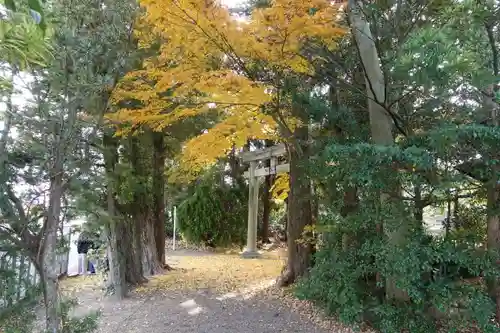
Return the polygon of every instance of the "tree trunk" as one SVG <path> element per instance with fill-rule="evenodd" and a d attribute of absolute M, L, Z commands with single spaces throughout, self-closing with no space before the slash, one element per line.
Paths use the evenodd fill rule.
<path fill-rule="evenodd" d="M 261 231 L 261 239 L 263 243 L 269 243 L 269 238 L 270 218 L 272 198 L 271 195 L 271 189 L 275 179 L 275 175 L 266 175 L 264 181 L 262 193 L 262 199 L 263 213 Z M 273 145 L 273 141 L 267 140 L 265 142 L 265 148 L 269 148 Z M 271 164 L 270 159 L 266 163 L 266 167 L 270 168 Z"/>
<path fill-rule="evenodd" d="M 386 146 L 393 145 L 394 141 L 392 130 L 392 120 L 384 106 L 386 101 L 385 79 L 382 70 L 376 45 L 368 23 L 362 11 L 362 3 L 355 0 L 349 0 L 348 4 L 349 8 L 349 18 L 353 33 L 365 74 L 365 82 L 368 100 L 368 107 L 372 139 L 374 144 Z M 384 229 L 391 244 L 400 245 L 405 241 L 406 237 L 407 226 L 400 227 L 395 230 L 391 230 L 387 228 L 381 223 L 376 229 L 380 230 Z M 388 277 L 386 283 L 386 293 L 389 298 L 393 298 L 399 300 L 405 300 L 409 297 L 404 291 L 397 288 L 394 278 Z M 397 186 L 381 194 L 381 205 L 388 201 L 390 195 L 400 196 L 400 191 Z"/>
<path fill-rule="evenodd" d="M 493 174 L 490 180 L 486 185 L 487 189 L 487 247 L 489 251 L 498 255 L 500 248 L 500 222 L 499 201 L 500 195 L 498 187 L 498 183 L 500 170 L 496 165 L 493 165 Z M 487 281 L 489 294 L 496 304 L 496 319 L 500 324 L 500 279 L 496 278 L 492 278 Z M 498 105 L 495 103 L 491 103 L 491 98 L 485 98 L 484 107 L 489 110 L 492 126 L 499 127 L 498 110 Z M 498 159 L 497 152 L 491 152 L 494 159 Z M 489 89 L 493 93 L 493 88 L 491 87 Z"/>
<path fill-rule="evenodd" d="M 63 190 L 62 165 L 62 158 L 56 158 L 55 165 L 51 179 L 49 205 L 46 220 L 45 230 L 41 253 L 42 257 L 41 263 L 42 273 L 40 277 L 43 285 L 44 299 L 46 311 L 46 327 L 49 332 L 54 333 L 60 332 L 62 322 L 61 322 L 59 298 L 58 295 L 58 273 L 56 269 L 57 239 L 57 234 L 59 223 L 59 218 L 61 211 L 61 202 Z"/>
<path fill-rule="evenodd" d="M 154 152 L 153 161 L 153 199 L 154 213 L 153 217 L 154 221 L 154 230 L 156 246 L 156 254 L 159 262 L 164 265 L 166 263 L 165 252 L 165 223 L 166 225 L 165 216 L 165 180 L 164 176 L 165 172 L 165 168 L 166 150 L 164 146 L 164 137 L 163 133 L 153 132 L 153 139 Z"/>
<path fill-rule="evenodd" d="M 134 267 L 130 269 L 134 276 L 130 275 L 127 281 L 130 283 L 139 284 L 147 282 L 147 280 L 144 276 L 144 270 L 142 266 L 142 225 L 140 219 L 133 219 L 130 222 L 130 234 L 131 240 L 130 244 L 133 244 L 128 253 L 130 258 L 130 266 Z M 127 270 L 130 268 L 127 264 Z"/>
<path fill-rule="evenodd" d="M 129 252 L 133 258 L 133 262 L 131 257 L 131 261 L 133 266 L 134 277 L 130 276 L 130 281 L 134 280 L 136 284 L 144 283 L 148 281 L 144 276 L 144 271 L 142 263 L 142 228 L 141 220 L 137 219 L 133 219 L 130 223 L 131 230 L 130 234 L 133 240 L 133 246 L 132 251 Z"/>
<path fill-rule="evenodd" d="M 137 227 L 137 231 L 141 238 L 142 273 L 146 276 L 154 275 L 161 272 L 163 267 L 161 262 L 158 257 L 157 241 L 155 233 L 156 227 L 154 194 L 158 194 L 155 189 L 144 188 L 141 190 L 135 190 L 133 197 L 133 201 L 130 205 L 130 213 L 134 222 L 133 225 Z M 130 152 L 129 158 L 133 173 L 137 180 L 144 182 L 156 171 L 150 172 L 152 165 L 142 163 L 145 159 L 150 160 L 141 155 L 139 138 L 134 136 L 129 138 Z M 150 190 L 153 194 L 150 198 L 149 194 Z M 135 238 L 137 244 L 139 238 Z M 155 183 L 152 187 L 156 187 Z M 137 249 L 140 246 L 136 245 Z M 147 186 L 145 183 L 143 186 Z"/>
<path fill-rule="evenodd" d="M 48 268 L 44 267 L 40 276 L 40 280 L 42 281 L 44 300 L 45 309 L 46 313 L 46 328 L 47 332 L 59 332 L 62 324 L 60 313 L 60 307 L 58 293 L 58 279 L 51 276 L 46 276 Z"/>
<path fill-rule="evenodd" d="M 315 185 L 311 180 L 311 212 L 313 224 L 316 225 L 318 221 L 319 217 L 319 199 L 317 193 L 317 185 Z"/>
<path fill-rule="evenodd" d="M 288 198 L 287 244 L 288 246 L 288 258 L 286 266 L 278 281 L 278 286 L 286 286 L 292 284 L 299 278 L 307 274 L 312 262 L 313 244 L 301 244 L 296 241 L 301 239 L 305 226 L 312 226 L 311 197 L 311 186 L 310 179 L 306 176 L 300 163 L 307 159 L 308 155 L 308 148 L 307 144 L 308 134 L 308 130 L 307 125 L 303 126 L 298 126 L 294 131 L 294 138 L 297 142 L 296 145 L 289 145 L 290 165 L 290 190 Z"/>
<path fill-rule="evenodd" d="M 271 190 L 273 179 L 273 175 L 266 175 L 263 186 L 262 195 L 263 215 L 262 219 L 261 232 L 261 239 L 263 243 L 269 243 L 269 232 L 270 224 L 271 202 Z"/>
<path fill-rule="evenodd" d="M 228 157 L 230 169 L 230 174 L 233 184 L 234 187 L 237 187 L 244 186 L 245 182 L 245 180 L 243 176 L 243 172 L 242 165 L 239 159 L 236 155 L 237 150 L 235 145 L 233 145 L 231 152 Z M 249 147 L 249 141 L 243 146 L 243 151 L 248 151 Z"/>
<path fill-rule="evenodd" d="M 106 172 L 107 184 L 107 210 L 109 219 L 106 225 L 107 242 L 108 247 L 109 275 L 109 284 L 114 290 L 114 295 L 119 299 L 123 299 L 127 293 L 127 288 L 125 276 L 125 262 L 122 251 L 120 252 L 120 238 L 118 235 L 116 211 L 115 198 L 115 167 L 118 161 L 118 155 L 117 151 L 118 145 L 115 138 L 110 134 L 104 134 L 103 141 L 104 152 L 103 153 Z"/>
<path fill-rule="evenodd" d="M 125 280 L 130 285 L 138 285 L 148 281 L 144 278 L 142 262 L 142 252 L 141 229 L 137 227 L 137 221 L 134 219 L 123 221 L 117 225 L 118 234 L 121 235 L 121 241 L 119 245 L 119 252 L 123 255 L 125 263 Z"/>
<path fill-rule="evenodd" d="M 157 251 L 157 244 L 155 238 L 155 225 L 153 220 L 144 215 L 142 220 L 143 222 L 142 234 L 143 236 L 143 242 L 142 246 L 143 252 L 143 267 L 145 275 L 153 275 L 161 273 L 163 270 L 163 264 L 158 260 Z"/>
<path fill-rule="evenodd" d="M 415 209 L 414 216 L 416 221 L 419 225 L 420 228 L 423 228 L 423 219 L 424 203 L 422 197 L 421 184 L 419 183 L 415 184 L 414 188 L 415 198 Z"/>
<path fill-rule="evenodd" d="M 487 223 L 487 244 L 488 250 L 497 255 L 500 253 L 500 224 L 499 199 L 500 195 L 498 187 L 500 168 L 495 164 L 493 167 L 493 174 L 492 178 L 487 186 L 487 204 L 488 208 Z M 493 74 L 496 78 L 500 75 L 499 52 L 495 35 L 494 25 L 491 21 L 492 17 L 483 23 L 487 33 L 490 49 L 491 49 Z M 495 87 L 492 83 L 486 90 L 487 96 L 483 96 L 483 103 L 484 109 L 491 115 L 491 124 L 497 128 L 500 124 L 499 114 L 500 106 L 494 99 L 495 93 Z M 500 278 L 488 280 L 488 289 L 490 294 L 496 305 L 496 320 L 500 324 Z M 494 159 L 499 160 L 498 152 L 491 152 Z M 496 264 L 500 264 L 498 260 Z"/>
<path fill-rule="evenodd" d="M 500 220 L 498 212 L 498 208 L 499 194 L 496 182 L 495 183 L 487 185 L 487 209 L 487 249 L 493 253 L 499 253 L 500 249 Z M 500 323 L 500 280 L 493 278 L 487 281 L 489 293 L 496 304 L 496 318 Z"/>

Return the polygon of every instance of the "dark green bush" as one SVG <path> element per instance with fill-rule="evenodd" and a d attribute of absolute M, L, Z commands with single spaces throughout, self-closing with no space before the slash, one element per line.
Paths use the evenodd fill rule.
<path fill-rule="evenodd" d="M 453 240 L 432 239 L 422 234 L 415 234 L 406 246 L 398 248 L 378 240 L 375 232 L 372 237 L 353 237 L 350 242 L 359 242 L 354 246 L 342 249 L 342 229 L 337 227 L 329 234 L 323 247 L 316 253 L 316 260 L 309 277 L 298 284 L 296 291 L 299 298 L 313 300 L 326 310 L 329 314 L 336 316 L 345 323 L 356 324 L 366 322 L 385 333 L 407 332 L 418 333 L 437 332 L 437 323 L 445 323 L 455 329 L 466 328 L 473 323 L 484 332 L 497 332 L 491 321 L 494 311 L 494 305 L 481 284 L 468 284 L 462 280 L 473 276 L 498 274 L 491 265 L 491 261 L 486 254 Z M 386 299 L 383 290 L 387 276 L 397 276 L 396 284 L 407 292 L 410 300 L 404 303 L 397 303 Z M 380 274 L 382 285 L 376 286 L 376 273 Z"/>
<path fill-rule="evenodd" d="M 224 187 L 223 188 L 216 186 L 212 183 L 204 183 L 196 187 L 193 191 L 192 195 L 185 199 L 178 207 L 178 213 L 179 229 L 186 240 L 192 243 L 201 243 L 215 247 L 233 245 L 240 245 L 244 243 L 246 233 L 247 213 L 247 207 L 246 190 L 241 188 Z"/>
<path fill-rule="evenodd" d="M 173 229 L 173 218 L 167 214 L 165 214 L 165 229 L 164 227 L 166 237 L 172 238 L 174 230 Z"/>
<path fill-rule="evenodd" d="M 314 177 L 326 187 L 330 186 L 340 193 L 355 186 L 358 190 L 356 206 L 348 212 L 343 212 L 344 195 L 325 196 L 322 203 L 323 213 L 318 225 L 324 231 L 322 244 L 316 253 L 315 264 L 308 277 L 297 284 L 296 293 L 300 298 L 312 300 L 345 323 L 356 324 L 367 323 L 384 333 L 422 333 L 437 332 L 442 325 L 451 332 L 469 328 L 473 325 L 482 332 L 499 332 L 492 320 L 495 313 L 495 305 L 487 293 L 484 281 L 491 277 L 498 278 L 500 273 L 493 257 L 478 245 L 478 237 L 471 237 L 458 232 L 451 232 L 445 237 L 432 237 L 425 234 L 423 222 L 415 212 L 415 203 L 410 200 L 380 200 L 380 192 L 390 193 L 399 183 L 409 187 L 426 181 L 418 172 L 395 172 L 390 167 L 394 161 L 413 166 L 423 174 L 432 166 L 428 152 L 413 147 L 407 148 L 395 146 L 389 148 L 355 144 L 348 146 L 332 145 L 325 149 L 325 158 L 335 167 L 329 168 L 323 166 L 327 163 L 319 159 L 316 169 L 311 168 Z M 461 223 L 456 230 L 466 229 L 476 236 L 484 237 L 485 209 L 467 209 L 463 206 L 461 211 L 457 211 L 457 223 Z M 433 185 L 433 199 L 442 202 L 444 197 L 438 197 L 460 180 L 459 175 L 441 173 L 442 183 Z M 396 300 L 386 296 L 388 278 L 392 278 L 398 288 L 408 294 L 406 299 Z M 400 237 L 398 243 L 389 241 L 389 233 L 402 225 L 406 227 L 406 237 Z M 383 224 L 383 232 L 377 231 L 377 225 Z M 327 193 L 338 193 L 332 190 Z"/>

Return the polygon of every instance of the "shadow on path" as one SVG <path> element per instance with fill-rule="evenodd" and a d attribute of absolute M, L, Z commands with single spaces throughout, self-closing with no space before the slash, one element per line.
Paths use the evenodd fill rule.
<path fill-rule="evenodd" d="M 246 299 L 242 297 L 225 298 L 213 294 L 209 291 L 202 291 L 182 292 L 178 291 L 152 295 L 143 299 L 136 296 L 120 304 L 103 309 L 99 333 L 110 333 L 114 332 L 127 333 L 189 333 L 272 333 L 276 332 L 305 333 L 326 333 L 327 331 L 318 328 L 312 323 L 305 321 L 277 300 L 259 299 L 260 293 Z"/>
<path fill-rule="evenodd" d="M 69 296 L 78 298 L 79 305 L 71 314 L 80 317 L 97 310 L 101 312 L 98 333 L 274 333 L 278 332 L 297 333 L 332 333 L 353 332 L 350 330 L 321 328 L 300 311 L 294 311 L 279 298 L 271 297 L 275 278 L 283 265 L 280 260 L 243 260 L 236 256 L 225 256 L 215 253 L 183 250 L 168 253 L 167 262 L 180 269 L 155 278 L 160 282 L 154 287 L 139 289 L 131 293 L 131 297 L 119 302 L 110 297 L 103 297 L 98 277 L 84 277 L 78 286 L 72 289 Z M 222 291 L 221 286 L 232 286 Z M 168 284 L 161 282 L 163 278 Z"/>

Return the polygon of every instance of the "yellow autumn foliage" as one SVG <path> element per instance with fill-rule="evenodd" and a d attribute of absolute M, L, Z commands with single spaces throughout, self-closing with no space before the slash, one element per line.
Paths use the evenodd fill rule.
<path fill-rule="evenodd" d="M 284 201 L 288 196 L 289 192 L 289 175 L 285 173 L 283 174 L 279 174 L 276 178 L 270 191 L 271 195 L 274 200 Z"/>
<path fill-rule="evenodd" d="M 274 120 L 271 117 L 254 112 L 254 114 L 246 113 L 242 113 L 231 115 L 203 134 L 190 140 L 186 144 L 184 153 L 181 159 L 181 161 L 192 166 L 201 163 L 200 167 L 211 162 L 218 157 L 223 156 L 227 153 L 234 147 L 241 147 L 245 145 L 248 139 L 277 139 Z"/>
<path fill-rule="evenodd" d="M 339 13 L 340 5 L 324 0 L 311 0 L 307 1 L 293 0 L 274 0 L 269 8 L 257 9 L 253 11 L 250 23 L 245 26 L 245 34 L 254 38 L 247 40 L 248 44 L 245 47 L 250 57 L 261 59 L 283 68 L 287 68 L 299 73 L 311 73 L 313 69 L 309 60 L 301 56 L 301 50 L 308 41 L 316 40 L 329 49 L 335 49 L 337 39 L 346 33 L 346 29 L 339 25 Z"/>
<path fill-rule="evenodd" d="M 135 34 L 141 47 L 149 51 L 159 39 L 162 44 L 154 55 L 144 60 L 142 68 L 127 74 L 113 92 L 112 100 L 116 106 L 122 101 L 135 100 L 140 106 L 122 108 L 107 117 L 115 123 L 131 123 L 135 125 L 146 125 L 157 131 L 166 130 L 169 126 L 186 118 L 212 111 L 219 112 L 220 123 L 199 136 L 187 142 L 179 159 L 180 165 L 193 172 L 197 172 L 227 153 L 233 146 L 240 147 L 250 139 L 276 139 L 279 135 L 279 129 L 272 115 L 263 113 L 264 109 L 272 109 L 278 84 L 270 73 L 256 73 L 250 64 L 260 61 L 266 63 L 266 71 L 278 70 L 283 72 L 312 73 L 313 67 L 301 54 L 302 48 L 308 43 L 315 42 L 334 49 L 336 40 L 347 31 L 337 23 L 339 7 L 328 0 L 274 0 L 269 8 L 256 9 L 246 21 L 234 20 L 227 9 L 214 0 L 139 0 L 145 12 L 137 24 Z"/>

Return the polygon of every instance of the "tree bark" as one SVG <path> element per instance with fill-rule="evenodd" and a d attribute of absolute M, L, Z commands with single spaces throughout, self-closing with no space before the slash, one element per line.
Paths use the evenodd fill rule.
<path fill-rule="evenodd" d="M 499 201 L 500 195 L 498 186 L 500 169 L 497 165 L 493 165 L 493 175 L 487 185 L 487 204 L 488 208 L 487 217 L 487 244 L 488 250 L 497 255 L 500 253 L 500 222 Z M 494 100 L 495 88 L 493 84 L 487 88 L 487 96 L 483 96 L 483 104 L 484 108 L 490 115 L 492 125 L 496 127 L 500 125 L 499 115 L 500 105 Z M 489 19 L 484 22 L 492 55 L 492 63 L 493 73 L 497 78 L 500 74 L 499 53 L 494 35 L 494 26 Z M 493 278 L 488 281 L 488 290 L 496 305 L 496 321 L 500 323 L 500 278 Z M 496 151 L 492 152 L 493 159 L 498 159 L 500 157 Z"/>
<path fill-rule="evenodd" d="M 164 137 L 163 133 L 153 132 L 153 145 L 154 149 L 153 164 L 153 199 L 154 213 L 153 217 L 154 221 L 154 230 L 156 245 L 156 253 L 158 261 L 163 265 L 166 263 L 165 252 L 165 223 L 166 225 L 165 216 L 165 180 L 164 176 L 165 172 L 165 168 L 166 150 L 164 144 Z"/>
<path fill-rule="evenodd" d="M 157 244 L 155 238 L 155 225 L 153 220 L 146 215 L 142 218 L 143 224 L 143 228 L 142 232 L 143 238 L 143 267 L 145 275 L 153 275 L 161 273 L 163 270 L 163 264 L 158 260 L 157 251 Z"/>
<path fill-rule="evenodd" d="M 56 269 L 57 238 L 57 234 L 59 223 L 59 218 L 61 211 L 61 202 L 63 190 L 63 182 L 62 157 L 56 157 L 55 166 L 51 180 L 49 205 L 46 220 L 45 230 L 41 252 L 41 265 L 42 270 L 41 279 L 43 286 L 44 300 L 46 312 L 46 327 L 49 332 L 57 333 L 61 331 L 60 301 L 58 295 L 58 273 Z"/>
<path fill-rule="evenodd" d="M 487 193 L 487 247 L 489 251 L 496 254 L 500 253 L 500 220 L 499 203 L 500 195 L 498 185 L 500 169 L 495 164 L 492 167 L 493 174 L 490 180 L 486 185 Z M 496 304 L 496 318 L 497 322 L 500 322 L 500 279 L 496 278 L 490 278 L 487 282 L 489 294 Z M 484 107 L 490 111 L 491 122 L 493 126 L 499 126 L 497 105 L 487 100 L 484 103 Z M 494 159 L 498 159 L 497 152 L 491 152 Z"/>
<path fill-rule="evenodd" d="M 416 221 L 419 225 L 419 227 L 423 228 L 423 219 L 424 203 L 422 198 L 421 183 L 420 185 L 419 183 L 414 185 L 415 201 L 415 209 L 414 216 Z"/>
<path fill-rule="evenodd" d="M 124 236 L 124 245 L 122 245 L 122 252 L 126 257 L 126 279 L 127 283 L 134 285 L 140 284 L 148 280 L 144 277 L 145 271 L 143 256 L 144 248 L 143 239 L 144 225 L 149 207 L 146 197 L 147 190 L 141 189 L 135 189 L 132 202 L 127 205 L 127 216 L 131 217 L 130 221 L 127 221 L 127 225 L 122 226 L 122 233 Z M 130 136 L 128 141 L 129 147 L 129 160 L 133 174 L 136 179 L 142 186 L 146 186 L 146 166 L 141 163 L 140 144 L 138 136 Z"/>
<path fill-rule="evenodd" d="M 354 0 L 349 0 L 348 4 L 349 8 L 349 19 L 365 75 L 365 80 L 368 103 L 368 107 L 372 140 L 374 144 L 384 146 L 394 145 L 394 141 L 392 130 L 393 123 L 388 111 L 385 107 L 386 99 L 386 86 L 378 51 L 368 23 L 362 11 L 362 2 Z M 391 230 L 387 228 L 381 223 L 376 229 L 380 230 L 384 229 L 391 244 L 398 246 L 404 242 L 406 238 L 407 226 L 400 227 L 395 230 Z M 397 288 L 394 277 L 388 277 L 386 283 L 386 293 L 387 297 L 399 300 L 405 300 L 409 297 L 404 290 Z M 391 195 L 396 197 L 400 195 L 400 191 L 397 185 L 381 194 L 381 203 L 387 202 Z"/>
<path fill-rule="evenodd" d="M 103 135 L 104 159 L 107 182 L 107 211 L 109 220 L 106 224 L 106 233 L 108 246 L 109 276 L 109 284 L 114 290 L 114 294 L 117 299 L 123 299 L 127 293 L 127 288 L 125 276 L 125 262 L 122 251 L 120 253 L 120 239 L 118 235 L 115 199 L 115 184 L 116 180 L 115 173 L 115 167 L 118 161 L 118 144 L 111 133 L 106 133 Z"/>
<path fill-rule="evenodd" d="M 308 147 L 307 143 L 308 135 L 308 128 L 306 124 L 302 126 L 297 126 L 294 132 L 294 139 L 297 141 L 295 145 L 289 145 L 290 167 L 290 190 L 288 198 L 287 240 L 288 250 L 288 258 L 286 266 L 278 280 L 278 286 L 286 286 L 292 284 L 299 278 L 307 274 L 312 262 L 313 244 L 299 244 L 297 241 L 301 238 L 305 227 L 312 225 L 311 198 L 311 185 L 310 180 L 305 174 L 303 169 L 300 164 L 308 158 Z"/>
<path fill-rule="evenodd" d="M 142 271 L 145 276 L 153 275 L 161 272 L 163 267 L 158 257 L 158 252 L 155 232 L 156 228 L 155 221 L 155 216 L 154 196 L 156 193 L 155 189 L 144 188 L 134 191 L 133 201 L 130 205 L 130 213 L 134 222 L 132 223 L 140 232 L 135 235 L 141 235 L 142 263 Z M 135 136 L 129 138 L 129 143 L 130 147 L 129 158 L 135 179 L 144 185 L 141 186 L 148 186 L 143 182 L 147 182 L 147 180 L 155 171 L 151 171 L 153 164 L 143 163 L 144 160 L 152 161 L 143 154 L 141 155 L 139 138 Z M 148 192 L 151 191 L 152 195 L 150 197 Z M 139 238 L 135 238 L 137 244 Z M 153 183 L 153 187 L 157 186 Z"/>
<path fill-rule="evenodd" d="M 273 175 L 266 175 L 264 181 L 262 193 L 262 199 L 263 213 L 261 229 L 261 239 L 263 243 L 269 243 L 269 238 L 270 218 L 272 198 L 271 195 L 271 189 L 274 182 L 275 176 Z M 266 140 L 265 145 L 266 148 L 273 146 L 273 142 L 269 140 Z M 269 159 L 266 163 L 266 167 L 270 168 L 271 162 Z"/>
<path fill-rule="evenodd" d="M 235 145 L 233 143 L 233 146 L 228 158 L 230 169 L 230 175 L 233 182 L 232 186 L 237 187 L 244 186 L 245 182 L 243 175 L 242 165 L 239 159 L 236 155 L 237 150 Z M 247 141 L 243 148 L 243 151 L 248 151 L 249 147 L 249 142 Z"/>
<path fill-rule="evenodd" d="M 269 243 L 269 232 L 270 224 L 271 202 L 271 190 L 273 179 L 273 175 L 267 175 L 264 181 L 262 193 L 263 216 L 262 218 L 261 233 L 260 237 L 263 243 Z"/>
<path fill-rule="evenodd" d="M 133 248 L 128 252 L 130 257 L 131 266 L 133 266 L 133 270 L 134 276 L 129 276 L 129 282 L 133 282 L 136 284 L 147 282 L 147 280 L 144 276 L 144 271 L 142 263 L 142 249 L 143 245 L 141 235 L 142 237 L 142 227 L 141 220 L 137 219 L 133 219 L 130 223 L 130 235 L 133 241 L 129 244 L 133 244 Z"/>
<path fill-rule="evenodd" d="M 499 253 L 500 249 L 500 220 L 498 212 L 499 193 L 496 182 L 493 184 L 487 184 L 487 230 L 487 249 L 493 253 Z M 487 281 L 489 293 L 496 304 L 496 318 L 500 323 L 500 280 L 492 278 Z"/>
<path fill-rule="evenodd" d="M 125 280 L 130 285 L 138 285 L 148 281 L 144 277 L 142 262 L 142 250 L 141 229 L 136 219 L 122 221 L 117 226 L 118 234 L 121 235 L 121 241 L 119 245 L 119 252 L 123 255 L 125 264 Z"/>
<path fill-rule="evenodd" d="M 312 220 L 314 225 L 318 222 L 319 216 L 319 199 L 317 191 L 318 189 L 318 185 L 313 182 L 311 182 L 311 202 Z"/>

